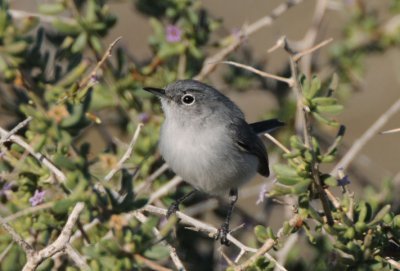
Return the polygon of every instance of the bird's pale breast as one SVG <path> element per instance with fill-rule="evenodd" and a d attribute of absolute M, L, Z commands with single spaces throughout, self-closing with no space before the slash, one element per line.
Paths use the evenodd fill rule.
<path fill-rule="evenodd" d="M 224 193 L 231 188 L 236 188 L 250 179 L 256 174 L 258 166 L 258 160 L 255 156 L 239 150 L 227 131 L 227 127 L 222 125 L 209 125 L 195 131 L 187 127 L 183 127 L 177 123 L 172 123 L 166 120 L 163 125 L 161 132 L 160 145 L 160 151 L 167 163 L 173 171 L 197 189 L 212 194 L 219 194 Z"/>

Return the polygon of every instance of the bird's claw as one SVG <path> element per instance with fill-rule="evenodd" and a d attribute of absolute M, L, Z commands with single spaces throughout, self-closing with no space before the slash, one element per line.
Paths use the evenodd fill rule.
<path fill-rule="evenodd" d="M 179 211 L 179 203 L 177 202 L 173 202 L 169 207 L 166 214 L 166 218 L 168 219 L 171 215 L 177 213 L 175 212 Z"/>
<path fill-rule="evenodd" d="M 221 225 L 221 226 L 218 230 L 217 235 L 216 233 L 215 240 L 221 239 L 220 240 L 221 244 L 226 246 L 230 246 L 230 242 L 231 243 L 228 239 L 229 229 L 229 225 L 226 223 L 225 223 Z"/>

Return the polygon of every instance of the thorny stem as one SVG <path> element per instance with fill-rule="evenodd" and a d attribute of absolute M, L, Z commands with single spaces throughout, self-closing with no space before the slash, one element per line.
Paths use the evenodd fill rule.
<path fill-rule="evenodd" d="M 294 83 L 293 88 L 296 93 L 297 99 L 297 110 L 300 124 L 296 128 L 302 130 L 305 144 L 310 150 L 312 154 L 312 160 L 311 165 L 312 175 L 317 188 L 318 192 L 321 202 L 327 221 L 328 225 L 333 225 L 334 222 L 329 204 L 329 201 L 325 192 L 319 173 L 319 163 L 317 162 L 316 155 L 314 147 L 312 143 L 311 128 L 311 123 L 309 119 L 308 108 L 304 105 L 303 100 L 303 94 L 301 86 L 298 80 L 298 70 L 297 61 L 300 59 L 297 56 L 301 54 L 295 53 L 289 46 L 285 38 L 285 44 L 284 49 L 289 53 L 290 57 L 290 65 L 292 78 Z"/>

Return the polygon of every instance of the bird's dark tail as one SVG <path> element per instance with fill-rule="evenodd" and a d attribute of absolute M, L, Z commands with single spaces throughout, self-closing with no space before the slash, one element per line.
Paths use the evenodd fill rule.
<path fill-rule="evenodd" d="M 258 134 L 265 133 L 269 133 L 280 127 L 284 126 L 286 124 L 276 119 L 271 119 L 269 120 L 268 120 L 257 122 L 250 124 L 250 125 L 254 132 Z"/>

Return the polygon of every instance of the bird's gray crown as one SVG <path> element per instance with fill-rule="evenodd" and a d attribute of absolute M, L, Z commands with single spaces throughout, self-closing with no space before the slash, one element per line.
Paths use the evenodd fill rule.
<path fill-rule="evenodd" d="M 244 118 L 243 114 L 239 108 L 228 98 L 212 87 L 208 85 L 195 80 L 180 80 L 168 85 L 165 89 L 165 96 L 160 98 L 162 99 L 164 109 L 168 109 L 165 107 L 177 107 L 186 112 L 191 112 L 202 115 L 208 115 L 217 112 L 222 117 L 230 117 Z"/>

